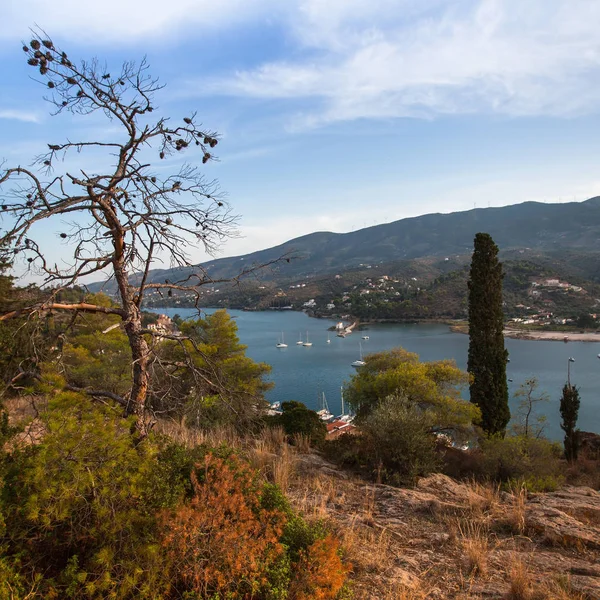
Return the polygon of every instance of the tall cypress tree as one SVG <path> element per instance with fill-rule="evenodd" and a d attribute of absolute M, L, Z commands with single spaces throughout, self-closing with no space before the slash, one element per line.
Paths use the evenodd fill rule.
<path fill-rule="evenodd" d="M 490 435 L 499 434 L 503 435 L 510 418 L 506 372 L 508 353 L 504 347 L 502 297 L 502 284 L 503 274 L 502 265 L 498 260 L 498 247 L 488 233 L 478 233 L 475 237 L 468 287 L 469 291 L 469 335 L 468 370 L 473 378 L 470 388 L 470 400 L 480 408 L 482 414 L 481 425 L 484 431 Z"/>
<path fill-rule="evenodd" d="M 576 461 L 578 457 L 579 443 L 579 436 L 576 427 L 580 405 L 580 397 L 578 388 L 567 383 L 563 386 L 563 393 L 560 402 L 560 412 L 562 419 L 561 427 L 565 433 L 564 442 L 565 457 L 570 462 Z"/>

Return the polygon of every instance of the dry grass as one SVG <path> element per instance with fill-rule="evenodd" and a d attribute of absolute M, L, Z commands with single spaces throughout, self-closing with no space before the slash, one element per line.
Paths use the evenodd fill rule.
<path fill-rule="evenodd" d="M 226 444 L 233 448 L 240 448 L 245 444 L 245 440 L 239 436 L 238 432 L 232 427 L 220 427 L 207 431 L 190 428 L 180 422 L 172 420 L 158 420 L 155 426 L 154 430 L 169 437 L 175 441 L 189 448 L 204 444 L 215 446 Z"/>
<path fill-rule="evenodd" d="M 542 586 L 539 595 L 540 599 L 563 600 L 586 600 L 586 595 L 573 589 L 570 578 L 567 576 L 559 576 Z"/>
<path fill-rule="evenodd" d="M 426 600 L 431 597 L 430 592 L 418 584 L 413 586 L 409 586 L 402 584 L 391 584 L 381 591 L 381 595 L 377 597 L 383 600 Z"/>
<path fill-rule="evenodd" d="M 310 437 L 304 434 L 300 433 L 295 433 L 292 437 L 292 441 L 294 446 L 298 452 L 298 453 L 303 454 L 308 454 L 310 451 Z"/>
<path fill-rule="evenodd" d="M 269 451 L 276 454 L 280 452 L 283 447 L 288 445 L 287 436 L 283 428 L 278 426 L 279 427 L 267 427 L 261 430 L 257 435 L 257 439 L 262 440 Z"/>
<path fill-rule="evenodd" d="M 373 486 L 364 486 L 364 496 L 363 500 L 361 516 L 364 523 L 372 526 L 375 522 L 375 508 L 376 504 L 375 499 L 375 492 L 376 488 Z"/>
<path fill-rule="evenodd" d="M 296 452 L 287 442 L 287 437 L 281 427 L 265 428 L 255 435 L 242 437 L 233 427 L 216 428 L 209 431 L 204 431 L 190 428 L 181 423 L 173 421 L 162 420 L 157 423 L 155 430 L 190 448 L 203 444 L 214 446 L 225 444 L 240 451 L 249 461 L 251 465 L 261 473 L 263 477 L 279 485 L 283 491 L 287 490 L 295 470 L 296 458 Z"/>
<path fill-rule="evenodd" d="M 253 446 L 248 449 L 246 453 L 249 462 L 253 468 L 257 470 L 267 479 L 272 478 L 273 464 L 277 457 L 277 455 L 271 452 L 267 444 L 261 439 L 256 439 Z"/>
<path fill-rule="evenodd" d="M 300 488 L 294 496 L 294 505 L 301 513 L 312 518 L 323 519 L 329 517 L 328 505 L 334 501 L 343 502 L 344 498 L 344 493 L 338 487 L 338 481 L 330 476 L 318 473 L 308 476 L 305 475 L 300 477 Z"/>
<path fill-rule="evenodd" d="M 527 492 L 526 487 L 522 486 L 512 490 L 513 502 L 507 506 L 503 521 L 508 527 L 511 532 L 516 535 L 524 535 L 526 528 L 526 514 Z"/>
<path fill-rule="evenodd" d="M 490 512 L 494 512 L 502 503 L 500 495 L 500 485 L 493 483 L 483 483 L 473 480 L 467 485 L 469 495 L 468 502 L 471 513 L 475 516 L 480 516 Z"/>
<path fill-rule="evenodd" d="M 529 572 L 525 564 L 520 560 L 515 558 L 511 563 L 508 572 L 509 582 L 509 586 L 508 600 L 533 600 L 534 596 L 534 592 L 532 580 Z"/>
<path fill-rule="evenodd" d="M 289 488 L 292 476 L 295 470 L 296 458 L 294 450 L 289 445 L 285 444 L 280 447 L 280 452 L 273 461 L 272 468 L 272 476 L 273 482 L 279 486 L 285 493 Z"/>
<path fill-rule="evenodd" d="M 473 521 L 459 521 L 457 528 L 459 533 L 458 538 L 462 548 L 465 566 L 468 573 L 473 575 L 482 576 L 486 576 L 488 572 L 490 548 L 489 532 L 483 524 Z"/>
<path fill-rule="evenodd" d="M 533 576 L 523 561 L 516 557 L 513 557 L 508 572 L 509 582 L 510 586 L 508 596 L 508 600 L 586 600 L 587 596 L 573 588 L 570 578 L 567 576 L 560 575 L 553 578 L 544 578 L 543 583 L 536 583 Z"/>
<path fill-rule="evenodd" d="M 346 555 L 353 568 L 354 574 L 363 573 L 390 572 L 394 565 L 395 557 L 391 551 L 391 538 L 389 533 L 386 529 L 377 530 L 363 525 L 357 514 L 351 523 L 338 530 L 338 534 L 340 538 Z"/>

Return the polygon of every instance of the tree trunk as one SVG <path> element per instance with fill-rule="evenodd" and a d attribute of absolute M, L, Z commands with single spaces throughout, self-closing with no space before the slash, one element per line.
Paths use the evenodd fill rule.
<path fill-rule="evenodd" d="M 148 393 L 149 376 L 148 369 L 149 347 L 141 332 L 142 327 L 141 320 L 141 313 L 138 308 L 134 306 L 134 312 L 125 324 L 125 330 L 128 336 L 132 354 L 132 384 L 128 407 L 128 413 L 136 415 L 136 429 L 140 435 L 145 436 L 148 432 L 145 417 L 147 393 Z"/>
<path fill-rule="evenodd" d="M 136 416 L 136 428 L 140 436 L 145 437 L 148 432 L 148 425 L 145 418 L 147 397 L 149 382 L 148 364 L 149 358 L 149 349 L 148 344 L 142 333 L 142 313 L 135 300 L 134 289 L 130 286 L 128 275 L 123 263 L 123 249 L 124 243 L 122 235 L 115 235 L 115 247 L 118 260 L 114 264 L 115 279 L 118 285 L 125 317 L 124 328 L 128 338 L 131 351 L 132 367 L 132 385 L 128 401 L 127 412 Z"/>

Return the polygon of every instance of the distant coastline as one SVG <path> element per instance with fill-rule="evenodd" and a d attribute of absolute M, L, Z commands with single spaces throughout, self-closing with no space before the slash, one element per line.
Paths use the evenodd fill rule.
<path fill-rule="evenodd" d="M 514 339 L 539 341 L 582 342 L 600 342 L 600 332 L 560 331 L 525 330 L 523 329 L 504 329 L 503 333 L 505 337 Z M 464 324 L 450 325 L 450 330 L 456 333 L 468 334 L 468 326 L 465 322 Z"/>
<path fill-rule="evenodd" d="M 532 331 L 505 329 L 504 332 L 505 337 L 517 339 L 528 340 L 557 341 L 567 342 L 571 341 L 582 342 L 600 342 L 600 332 L 588 332 L 550 331 Z"/>
<path fill-rule="evenodd" d="M 580 342 L 600 343 L 600 332 L 560 331 L 551 331 L 516 329 L 504 329 L 503 333 L 506 338 L 537 341 L 558 341 L 563 342 L 567 341 Z M 450 331 L 457 333 L 468 334 L 468 322 L 455 322 L 450 319 L 436 318 L 427 319 L 421 318 L 414 318 L 410 319 L 377 319 L 361 320 L 353 319 L 357 321 L 356 331 L 366 330 L 370 324 L 425 324 L 429 323 L 448 324 Z M 319 319 L 340 320 L 339 315 L 327 315 L 310 311 L 302 311 L 297 309 L 293 312 L 304 312 L 310 317 Z M 157 313 L 165 308 L 173 309 L 178 307 L 152 307 L 145 309 Z M 252 312 L 270 312 L 274 309 L 236 309 Z M 206 308 L 213 309 L 227 309 L 231 307 L 216 307 L 203 307 L 199 310 Z M 194 307 L 179 307 L 185 309 Z M 334 330 L 333 325 L 329 330 Z"/>

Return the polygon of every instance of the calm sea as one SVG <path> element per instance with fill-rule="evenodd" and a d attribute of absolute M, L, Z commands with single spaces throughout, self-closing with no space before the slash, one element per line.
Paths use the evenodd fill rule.
<path fill-rule="evenodd" d="M 320 395 L 324 392 L 331 411 L 338 414 L 340 410 L 340 387 L 356 372 L 350 363 L 359 358 L 361 344 L 363 354 L 400 346 L 419 355 L 425 361 L 454 359 L 459 367 L 466 369 L 468 341 L 467 335 L 450 332 L 447 326 L 435 324 L 404 325 L 378 324 L 342 339 L 327 330 L 335 321 L 311 318 L 300 312 L 247 312 L 234 310 L 229 312 L 236 320 L 240 341 L 247 346 L 247 355 L 257 361 L 266 362 L 272 366 L 270 379 L 276 384 L 266 397 L 270 402 L 290 400 L 301 401 L 311 408 L 318 408 Z M 580 388 L 582 399 L 578 425 L 582 430 L 600 432 L 600 343 L 535 341 L 506 339 L 506 346 L 510 354 L 508 369 L 511 409 L 514 413 L 517 403 L 512 396 L 522 382 L 535 375 L 539 381 L 539 391 L 547 393 L 550 398 L 543 411 L 547 414 L 546 435 L 553 439 L 561 439 L 559 404 L 562 387 L 566 381 L 568 359 L 572 356 L 576 360 L 571 365 L 571 382 Z M 198 314 L 192 309 L 154 309 L 170 316 L 177 313 L 184 318 Z M 307 334 L 312 347 L 296 346 L 298 339 L 306 339 Z M 281 350 L 275 347 L 282 334 L 288 347 Z M 369 335 L 369 340 L 361 340 L 363 335 Z M 328 335 L 332 343 L 327 344 Z M 463 395 L 468 396 L 468 389 Z"/>

